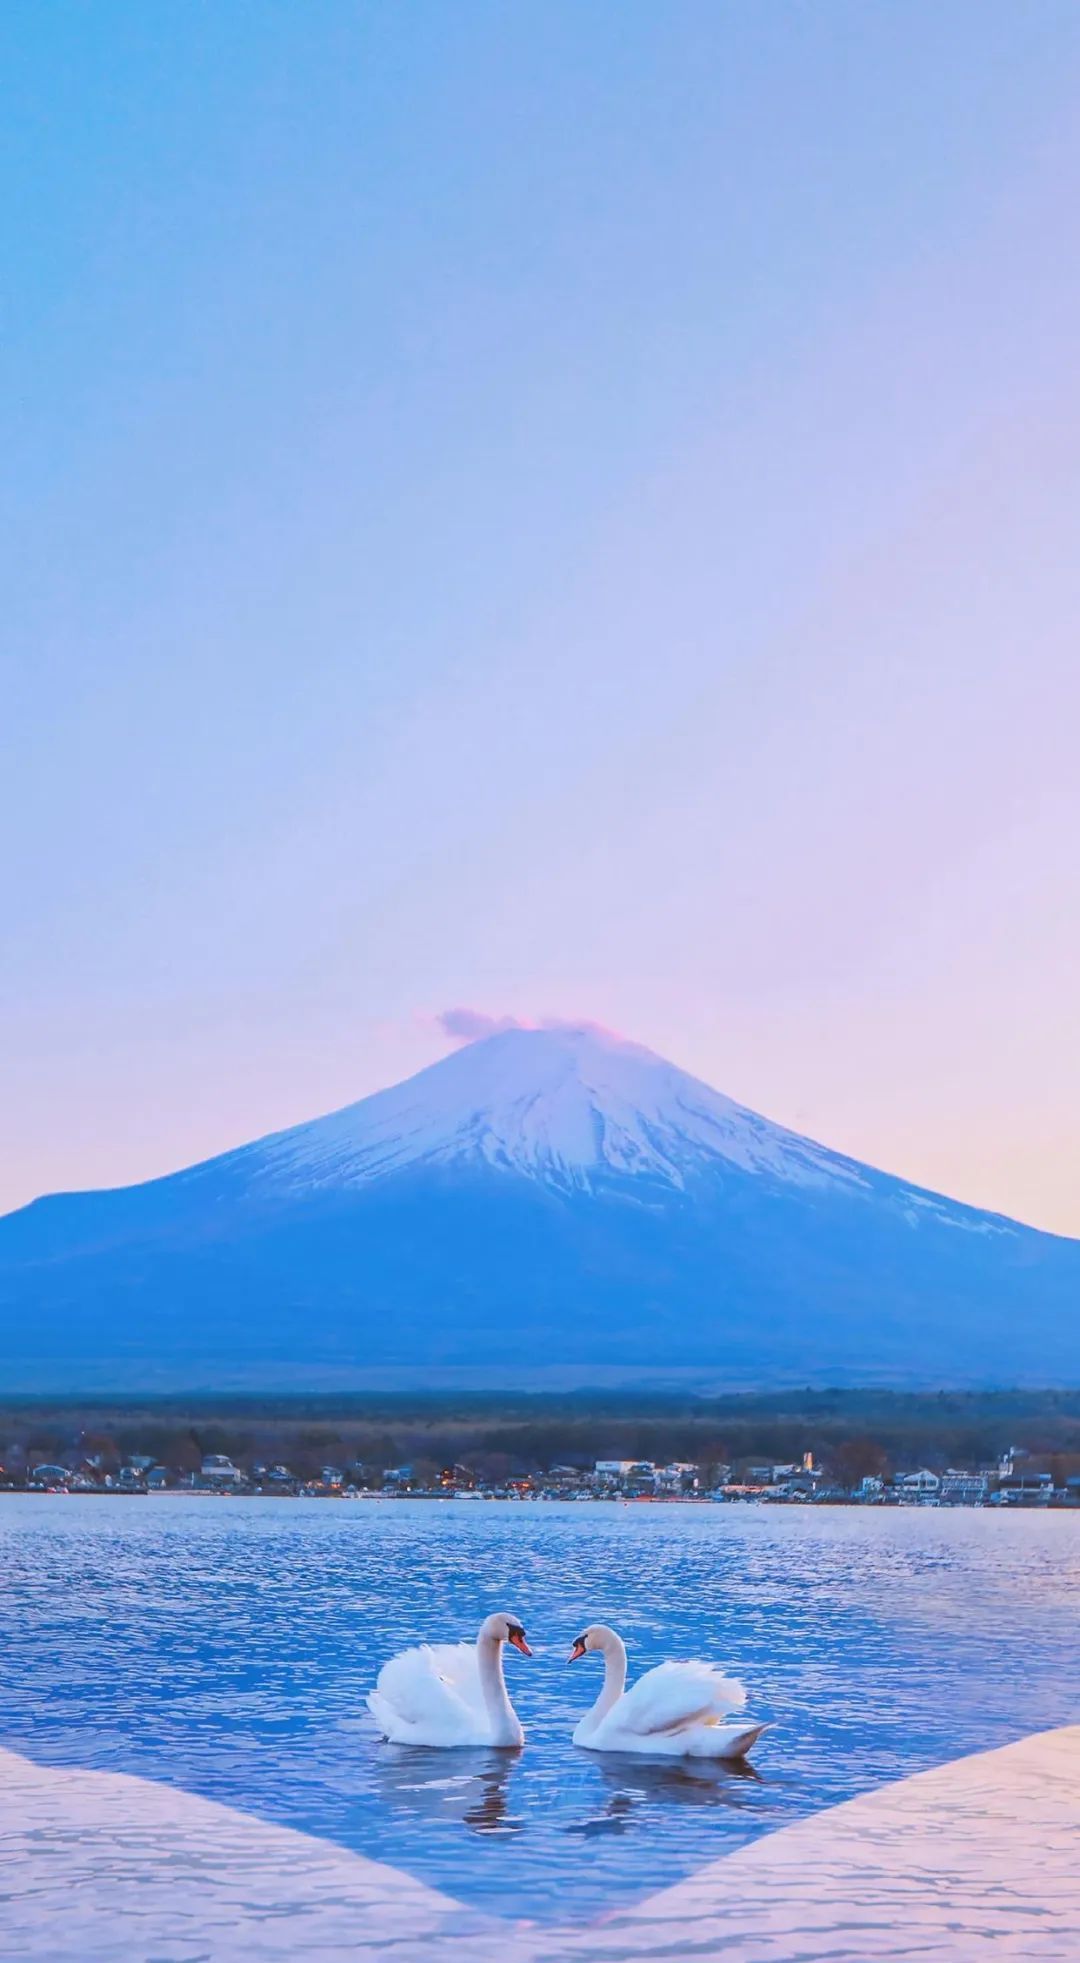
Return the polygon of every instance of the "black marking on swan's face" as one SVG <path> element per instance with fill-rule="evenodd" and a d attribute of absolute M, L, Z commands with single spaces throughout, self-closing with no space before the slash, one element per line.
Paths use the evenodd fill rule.
<path fill-rule="evenodd" d="M 527 1643 L 524 1629 L 521 1624 L 514 1622 L 507 1622 L 507 1641 L 525 1656 L 531 1656 L 532 1653 Z"/>
<path fill-rule="evenodd" d="M 588 1653 L 587 1635 L 583 1634 L 574 1640 L 568 1661 L 574 1661 L 579 1660 Z"/>

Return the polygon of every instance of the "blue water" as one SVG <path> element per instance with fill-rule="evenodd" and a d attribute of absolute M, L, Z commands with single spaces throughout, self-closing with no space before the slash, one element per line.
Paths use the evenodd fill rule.
<path fill-rule="evenodd" d="M 461 1899 L 513 1916 L 580 1916 L 675 1880 L 719 1854 L 812 1811 L 950 1758 L 1080 1718 L 1075 1632 L 1080 1601 L 1080 1515 L 925 1511 L 305 1501 L 0 1497 L 0 1743 L 44 1763 L 123 1771 L 175 1785 L 402 1866 Z M 711 1657 L 745 1679 L 754 1713 L 775 1722 L 755 1754 L 755 1770 L 590 1758 L 569 1743 L 577 1713 L 599 1690 L 599 1662 L 564 1665 L 568 1643 L 590 1619 L 611 1620 L 629 1640 L 632 1673 L 669 1657 Z M 506 1674 L 529 1738 L 522 1756 L 408 1750 L 378 1741 L 363 1698 L 385 1657 L 417 1640 L 470 1637 L 484 1613 L 503 1606 L 524 1620 L 536 1658 L 508 1657 Z"/>

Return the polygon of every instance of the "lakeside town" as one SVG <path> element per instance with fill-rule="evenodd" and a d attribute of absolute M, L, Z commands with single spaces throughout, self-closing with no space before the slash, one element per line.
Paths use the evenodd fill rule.
<path fill-rule="evenodd" d="M 817 1464 L 810 1449 L 796 1462 L 658 1462 L 642 1459 L 596 1459 L 590 1465 L 556 1464 L 543 1471 L 506 1470 L 501 1477 L 466 1464 L 377 1466 L 359 1461 L 300 1472 L 285 1463 L 239 1462 L 224 1452 L 203 1453 L 197 1465 L 173 1467 L 140 1452 L 123 1456 L 109 1445 L 76 1449 L 61 1463 L 14 1446 L 0 1466 L 0 1491 L 62 1494 L 258 1496 L 360 1500 L 398 1499 L 549 1502 L 816 1504 L 938 1507 L 1080 1507 L 1080 1466 L 1071 1455 L 1042 1456 L 1011 1446 L 993 1463 L 973 1466 L 921 1467 L 900 1471 L 862 1470 L 850 1463 Z"/>

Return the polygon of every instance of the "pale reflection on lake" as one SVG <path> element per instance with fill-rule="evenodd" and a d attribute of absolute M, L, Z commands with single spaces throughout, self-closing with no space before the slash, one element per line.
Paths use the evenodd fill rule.
<path fill-rule="evenodd" d="M 176 1785 L 396 1864 L 460 1898 L 512 1916 L 581 1916 L 663 1885 L 764 1832 L 910 1772 L 1080 1718 L 1080 1689 L 1071 1663 L 1080 1597 L 1080 1514 L 794 1509 L 69 1498 L 0 1497 L 0 1640 L 5 1662 L 0 1743 L 45 1763 L 124 1771 Z M 750 1768 L 589 1758 L 569 1744 L 578 1711 L 599 1689 L 599 1669 L 562 1661 L 583 1620 L 605 1618 L 624 1630 L 634 1672 L 672 1655 L 718 1659 L 748 1682 L 754 1712 L 774 1721 Z M 493 1606 L 521 1615 L 537 1656 L 508 1658 L 507 1676 L 529 1738 L 522 1755 L 405 1750 L 378 1741 L 362 1701 L 382 1659 L 413 1640 L 467 1637 Z"/>

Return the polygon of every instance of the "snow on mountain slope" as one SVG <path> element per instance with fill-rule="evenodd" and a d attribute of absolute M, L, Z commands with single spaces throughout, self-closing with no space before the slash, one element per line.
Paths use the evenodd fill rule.
<path fill-rule="evenodd" d="M 324 1117 L 273 1134 L 179 1176 L 198 1179 L 218 1168 L 243 1178 L 255 1192 L 300 1194 L 359 1187 L 414 1167 L 489 1168 L 518 1175 L 563 1192 L 618 1189 L 622 1197 L 646 1200 L 660 1188 L 680 1193 L 700 1175 L 727 1167 L 789 1186 L 881 1195 L 884 1187 L 914 1228 L 924 1219 L 984 1234 L 1013 1232 L 1013 1224 L 897 1182 L 759 1116 L 648 1050 L 590 1025 L 575 1027 L 506 1030 L 472 1043 L 407 1080 Z"/>
<path fill-rule="evenodd" d="M 506 1031 L 470 1045 L 399 1084 L 334 1113 L 257 1142 L 226 1158 L 259 1178 L 294 1187 L 359 1184 L 414 1165 L 476 1164 L 509 1171 L 561 1188 L 587 1190 L 600 1181 L 630 1176 L 682 1190 L 694 1172 L 715 1161 L 801 1185 L 864 1184 L 862 1168 L 757 1116 L 642 1047 L 588 1027 Z"/>
<path fill-rule="evenodd" d="M 589 1384 L 607 1370 L 722 1372 L 725 1382 L 1076 1382 L 1080 1328 L 1080 1247 L 903 1183 L 764 1120 L 644 1049 L 588 1028 L 499 1031 L 363 1102 L 141 1186 L 46 1197 L 0 1221 L 0 1362 L 9 1387 L 242 1383 L 339 1383 L 341 1371 L 493 1370 L 516 1382 L 553 1367 Z"/>

